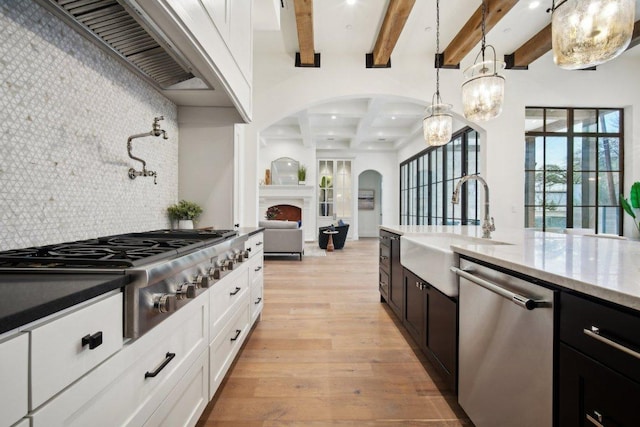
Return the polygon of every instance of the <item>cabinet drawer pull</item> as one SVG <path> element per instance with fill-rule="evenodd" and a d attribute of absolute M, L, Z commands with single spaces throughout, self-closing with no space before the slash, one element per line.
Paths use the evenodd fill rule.
<path fill-rule="evenodd" d="M 263 242 L 261 241 L 259 241 L 254 245 L 259 246 L 263 244 Z"/>
<path fill-rule="evenodd" d="M 236 341 L 241 333 L 241 330 L 237 330 L 235 331 L 236 333 L 234 337 L 229 340 L 232 341 Z"/>
<path fill-rule="evenodd" d="M 387 256 L 382 255 L 381 257 L 380 255 L 380 260 L 384 260 L 382 261 L 389 259 L 389 257 Z"/>
<path fill-rule="evenodd" d="M 262 301 L 262 298 L 260 297 L 259 296 L 254 304 L 257 305 Z"/>
<path fill-rule="evenodd" d="M 88 334 L 83 337 L 82 338 L 82 347 L 89 345 L 89 349 L 92 350 L 96 348 L 102 344 L 103 340 L 102 331 L 99 331 L 94 334 Z"/>
<path fill-rule="evenodd" d="M 238 294 L 238 292 L 242 289 L 239 287 L 235 287 L 235 290 L 232 292 L 230 292 L 230 296 L 234 296 L 234 295 Z"/>
<path fill-rule="evenodd" d="M 639 353 L 612 340 L 602 335 L 599 328 L 592 325 L 590 329 L 583 329 L 583 333 L 590 337 L 595 339 L 601 342 L 614 348 L 630 355 L 640 360 L 640 353 Z"/>
<path fill-rule="evenodd" d="M 147 371 L 145 374 L 145 378 L 152 378 L 157 376 L 171 361 L 176 355 L 175 353 L 166 352 L 165 360 L 152 372 Z"/>
<path fill-rule="evenodd" d="M 594 425 L 598 427 L 604 427 L 604 424 L 602 424 L 603 419 L 602 415 L 598 412 L 594 410 L 593 412 L 594 416 L 591 416 L 591 414 L 586 413 L 586 419 L 592 423 Z"/>
<path fill-rule="evenodd" d="M 254 271 L 257 272 L 261 270 L 262 268 L 262 266 L 259 266 L 255 268 Z"/>

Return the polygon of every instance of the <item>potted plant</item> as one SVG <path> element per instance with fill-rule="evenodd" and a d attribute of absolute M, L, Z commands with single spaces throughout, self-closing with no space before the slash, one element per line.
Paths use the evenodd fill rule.
<path fill-rule="evenodd" d="M 275 219 L 281 212 L 281 210 L 276 206 L 270 206 L 266 211 L 266 215 L 265 213 L 266 219 L 271 220 Z"/>
<path fill-rule="evenodd" d="M 167 208 L 168 215 L 172 221 L 178 221 L 178 229 L 194 229 L 194 223 L 202 213 L 203 209 L 196 203 L 183 200 L 180 200 L 177 204 L 173 204 Z"/>
<path fill-rule="evenodd" d="M 620 194 L 620 203 L 626 213 L 632 217 L 636 229 L 640 234 L 640 220 L 636 212 L 640 207 L 640 181 L 633 183 L 631 188 L 629 200 L 624 198 L 623 194 Z"/>
<path fill-rule="evenodd" d="M 306 181 L 306 173 L 307 171 L 306 166 L 302 165 L 300 165 L 297 172 L 298 174 L 298 181 L 299 185 L 305 185 Z"/>

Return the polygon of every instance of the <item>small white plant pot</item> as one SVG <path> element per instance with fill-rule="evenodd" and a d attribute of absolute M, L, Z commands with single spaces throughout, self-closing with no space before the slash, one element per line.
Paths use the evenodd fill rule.
<path fill-rule="evenodd" d="M 193 229 L 194 227 L 193 220 L 179 220 L 178 223 L 178 229 Z"/>

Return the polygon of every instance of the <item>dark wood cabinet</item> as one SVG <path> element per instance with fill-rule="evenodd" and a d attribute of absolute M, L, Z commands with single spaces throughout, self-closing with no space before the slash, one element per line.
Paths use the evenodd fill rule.
<path fill-rule="evenodd" d="M 385 301 L 394 312 L 399 319 L 402 319 L 403 315 L 404 287 L 402 281 L 402 267 L 400 261 L 400 236 L 395 234 L 381 229 L 380 234 L 379 254 L 380 286 L 381 300 Z M 383 277 L 387 278 L 386 287 L 383 288 Z"/>
<path fill-rule="evenodd" d="M 636 407 L 640 399 L 640 337 L 638 333 L 640 326 L 640 316 L 637 312 L 605 302 L 563 292 L 561 298 L 559 338 L 557 405 L 558 426 L 640 426 L 640 413 Z"/>
<path fill-rule="evenodd" d="M 405 290 L 405 300 L 403 324 L 423 352 L 441 374 L 446 384 L 451 390 L 457 391 L 457 302 L 445 295 L 418 276 L 404 268 L 403 273 L 403 282 Z"/>

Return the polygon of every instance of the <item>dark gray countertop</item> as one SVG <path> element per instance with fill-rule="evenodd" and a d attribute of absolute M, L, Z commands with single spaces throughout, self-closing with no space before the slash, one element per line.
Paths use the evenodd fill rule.
<path fill-rule="evenodd" d="M 130 282 L 131 276 L 120 274 L 74 274 L 50 272 L 37 273 L 0 274 L 0 334 L 19 327 L 69 307 L 118 288 L 122 288 Z"/>

